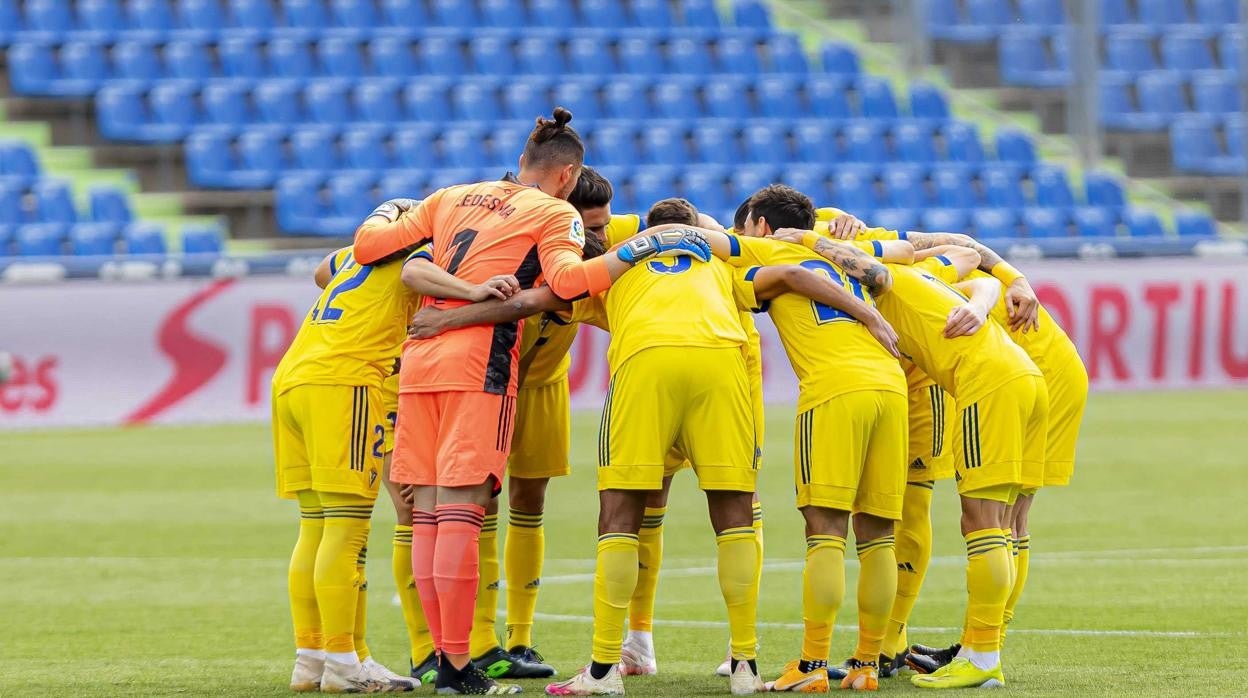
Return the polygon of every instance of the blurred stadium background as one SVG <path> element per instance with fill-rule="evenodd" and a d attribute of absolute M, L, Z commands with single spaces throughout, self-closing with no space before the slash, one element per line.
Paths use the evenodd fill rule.
<path fill-rule="evenodd" d="M 37 579 L 66 596 L 90 592 L 62 580 L 81 569 L 37 562 L 44 555 L 170 555 L 164 546 L 125 543 L 134 530 L 119 531 L 99 549 L 66 551 L 62 526 L 82 526 L 83 514 L 45 505 L 59 488 L 40 471 L 73 478 L 82 497 L 112 493 L 90 466 L 98 452 L 103 475 L 154 478 L 111 513 L 162 529 L 197 509 L 191 498 L 180 511 L 172 473 L 184 459 L 205 467 L 219 448 L 232 467 L 248 464 L 246 499 L 266 508 L 268 378 L 316 293 L 310 272 L 324 253 L 346 243 L 357 222 L 379 202 L 511 170 L 535 116 L 565 105 L 588 144 L 587 160 L 616 183 L 616 212 L 642 212 L 656 199 L 679 194 L 725 221 L 745 195 L 778 180 L 878 226 L 973 233 L 1022 267 L 1079 347 L 1091 375 L 1097 444 L 1084 468 L 1137 467 L 1148 483 L 1132 497 L 1162 497 L 1171 466 L 1196 479 L 1213 472 L 1233 486 L 1197 499 L 1210 512 L 1242 505 L 1244 443 L 1234 421 L 1248 412 L 1248 114 L 1248 0 L 10 0 L 0 2 L 0 354 L 0 496 L 6 583 L 0 599 L 29 637 L 12 661 L 48 655 L 46 602 L 30 606 L 9 588 Z M 576 408 L 598 409 L 606 382 L 605 334 L 585 330 L 575 346 L 572 385 Z M 796 390 L 777 341 L 764 320 L 768 398 L 786 420 Z M 244 545 L 243 557 L 285 556 L 287 512 L 275 502 L 260 515 L 265 542 Z M 774 511 L 787 511 L 788 426 L 773 422 Z M 280 593 L 264 605 L 273 627 L 250 628 L 285 653 Z M 269 667 L 226 664 L 211 669 L 265 687 Z M 1170 629 L 1221 632 L 1220 619 L 1184 615 Z M 1126 524 L 1109 546 L 1149 548 L 1148 534 Z M 1151 447 L 1138 461 L 1117 458 L 1109 437 Z M 1079 522 L 1097 505 L 1083 493 L 1059 511 Z M 1242 658 L 1220 666 L 1228 695 L 1246 670 Z M 1208 598 L 1242 620 L 1245 607 L 1225 593 Z M 1160 528 L 1214 522 L 1197 517 L 1149 520 Z M 119 431 L 121 425 L 247 425 Z M 1241 562 L 1219 558 L 1217 573 L 1248 573 Z M 1212 554 L 1235 553 L 1233 526 Z M 1163 634 L 1137 651 L 1173 649 Z M 38 692 L 38 670 L 17 684 Z M 168 685 L 149 675 L 144 695 Z M 1167 537 L 1156 546 L 1186 546 L 1188 539 Z M 1110 629 L 1142 620 L 1105 618 Z M 587 554 L 568 541 L 565 557 Z M 1122 500 L 1123 517 L 1140 513 Z M 673 603 L 676 616 L 698 615 Z"/>

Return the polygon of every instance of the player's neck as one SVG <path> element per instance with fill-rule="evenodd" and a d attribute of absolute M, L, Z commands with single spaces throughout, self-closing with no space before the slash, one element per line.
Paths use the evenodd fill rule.
<path fill-rule="evenodd" d="M 542 188 L 540 180 L 543 179 L 536 173 L 530 170 L 522 169 L 515 176 L 517 183 L 527 187 L 538 189 L 549 195 L 554 195 Z"/>

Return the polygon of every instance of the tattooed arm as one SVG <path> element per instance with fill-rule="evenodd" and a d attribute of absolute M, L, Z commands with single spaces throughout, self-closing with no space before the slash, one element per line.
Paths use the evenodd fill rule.
<path fill-rule="evenodd" d="M 874 295 L 884 294 L 892 288 L 892 277 L 886 266 L 874 257 L 852 245 L 820 236 L 813 232 L 794 229 L 779 229 L 774 234 L 777 239 L 791 240 L 800 239 L 804 245 L 835 264 L 848 274 L 859 281 Z"/>
<path fill-rule="evenodd" d="M 906 237 L 918 251 L 941 245 L 954 245 L 974 249 L 980 256 L 980 263 L 978 268 L 994 276 L 1005 285 L 1006 306 L 1010 318 L 1009 325 L 1012 331 L 1025 331 L 1038 328 L 1039 303 L 1034 291 L 1025 277 L 991 248 L 964 234 L 908 232 Z"/>

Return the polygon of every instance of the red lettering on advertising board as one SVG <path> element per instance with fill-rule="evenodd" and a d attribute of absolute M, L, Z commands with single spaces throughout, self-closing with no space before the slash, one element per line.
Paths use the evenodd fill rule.
<path fill-rule="evenodd" d="M 256 405 L 268 394 L 266 389 L 272 374 L 296 334 L 296 324 L 294 316 L 287 307 L 275 305 L 258 305 L 252 308 L 250 325 L 246 398 L 249 405 Z"/>
<path fill-rule="evenodd" d="M 1100 376 L 1102 359 L 1107 360 L 1112 377 L 1117 380 L 1128 380 L 1130 376 L 1127 364 L 1122 354 L 1121 344 L 1127 332 L 1130 321 L 1130 307 L 1126 296 L 1119 286 L 1092 286 L 1090 298 L 1089 349 L 1089 375 L 1093 381 Z"/>
<path fill-rule="evenodd" d="M 1178 302 L 1180 293 L 1177 283 L 1147 285 L 1144 294 L 1145 302 L 1152 307 L 1154 315 L 1152 347 L 1151 377 L 1156 380 L 1164 379 L 1169 331 L 1168 312 L 1171 306 Z"/>
<path fill-rule="evenodd" d="M 55 405 L 59 394 L 59 389 L 54 372 L 59 360 L 54 356 L 45 356 L 32 359 L 24 359 L 18 356 L 12 356 L 12 371 L 8 381 L 0 386 L 0 410 L 9 413 L 22 411 L 45 412 Z"/>
<path fill-rule="evenodd" d="M 1196 380 L 1204 375 L 1204 368 L 1205 306 L 1206 290 L 1203 283 L 1197 283 L 1194 288 L 1193 303 L 1191 317 L 1190 343 L 1188 358 L 1188 377 Z"/>
<path fill-rule="evenodd" d="M 1236 325 L 1235 320 L 1236 288 L 1231 282 L 1225 282 L 1222 286 L 1222 300 L 1219 337 L 1219 355 L 1222 366 L 1227 376 L 1236 379 L 1248 378 L 1248 353 L 1241 357 L 1235 355 L 1235 333 Z"/>

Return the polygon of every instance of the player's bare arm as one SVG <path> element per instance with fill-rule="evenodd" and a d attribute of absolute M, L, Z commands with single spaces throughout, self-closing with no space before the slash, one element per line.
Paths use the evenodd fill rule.
<path fill-rule="evenodd" d="M 960 280 L 980 265 L 981 255 L 972 248 L 953 245 L 941 245 L 916 251 L 914 257 L 916 262 L 932 257 L 943 256 L 949 261 L 957 272 L 957 276 Z"/>
<path fill-rule="evenodd" d="M 845 272 L 859 281 L 874 295 L 886 293 L 891 289 L 892 279 L 886 267 L 876 258 L 852 245 L 823 237 L 812 231 L 781 228 L 771 236 L 775 239 L 797 244 L 802 244 L 835 264 Z"/>
<path fill-rule="evenodd" d="M 909 265 L 916 261 L 916 251 L 913 245 L 905 240 L 874 240 L 870 242 L 876 247 L 875 257 L 882 262 Z"/>
<path fill-rule="evenodd" d="M 944 332 L 945 338 L 952 338 L 971 335 L 978 331 L 986 322 L 989 313 L 1000 297 L 1001 285 L 996 279 L 980 278 L 957 283 L 954 287 L 970 297 L 968 302 L 952 309 L 949 314 Z"/>
<path fill-rule="evenodd" d="M 314 272 L 314 281 L 319 288 L 324 289 L 332 279 L 334 270 L 333 265 L 334 258 L 346 248 L 342 248 L 331 253 L 321 260 Z"/>
<path fill-rule="evenodd" d="M 875 308 L 821 274 L 797 265 L 779 265 L 761 268 L 753 277 L 755 297 L 759 300 L 769 300 L 785 293 L 793 293 L 847 313 L 863 324 L 880 343 L 896 358 L 901 358 L 897 346 L 898 336 L 892 327 Z"/>
<path fill-rule="evenodd" d="M 417 224 L 413 215 L 425 202 L 404 198 L 398 198 L 384 202 L 368 215 L 355 232 L 353 251 L 356 261 L 361 264 L 377 264 L 401 258 L 414 251 L 432 238 L 421 226 Z"/>
<path fill-rule="evenodd" d="M 408 336 L 413 339 L 427 339 L 451 330 L 469 326 L 498 324 L 515 321 L 545 312 L 571 311 L 572 303 L 559 298 L 547 285 L 536 288 L 524 290 L 504 300 L 494 299 L 446 310 L 425 307 L 414 314 L 408 326 Z"/>
<path fill-rule="evenodd" d="M 518 293 L 522 288 L 514 275 L 497 275 L 480 284 L 473 284 L 451 274 L 429 260 L 417 257 L 410 260 L 406 263 L 401 275 L 402 283 L 413 292 L 429 297 L 458 299 L 476 302 L 495 298 L 504 300 Z"/>

